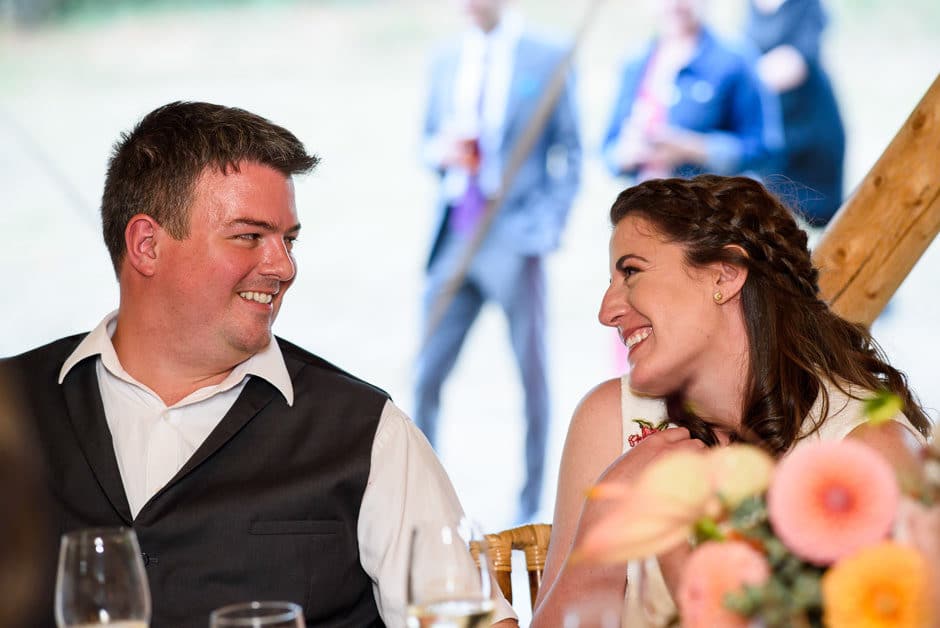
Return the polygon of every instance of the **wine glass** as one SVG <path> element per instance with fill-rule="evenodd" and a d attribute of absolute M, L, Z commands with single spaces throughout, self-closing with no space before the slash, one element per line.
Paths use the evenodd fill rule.
<path fill-rule="evenodd" d="M 407 628 L 481 628 L 490 625 L 494 607 L 494 581 L 485 539 L 478 526 L 466 519 L 454 524 L 426 523 L 417 525 L 412 532 L 409 559 Z M 470 550 L 471 542 L 476 546 L 473 555 Z"/>
<path fill-rule="evenodd" d="M 289 602 L 264 602 L 254 601 L 252 602 L 229 605 L 215 610 L 210 615 L 210 628 L 305 628 L 305 624 L 302 609 L 299 605 Z"/>
<path fill-rule="evenodd" d="M 92 528 L 70 532 L 62 535 L 56 583 L 54 609 L 56 622 L 59 628 L 76 628 L 107 625 L 123 628 L 148 628 L 151 612 L 151 603 L 147 579 L 138 542 L 134 531 L 126 528 Z"/>

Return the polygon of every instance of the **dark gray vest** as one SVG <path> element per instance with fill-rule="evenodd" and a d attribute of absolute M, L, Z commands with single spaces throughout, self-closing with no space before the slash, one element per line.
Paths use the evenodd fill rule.
<path fill-rule="evenodd" d="M 178 474 L 131 519 L 100 397 L 93 358 L 75 365 L 61 386 L 56 382 L 61 365 L 83 337 L 73 336 L 11 359 L 5 365 L 16 374 L 46 460 L 47 481 L 53 505 L 51 546 L 64 531 L 91 526 L 132 526 L 140 540 L 153 600 L 152 628 L 206 628 L 210 610 L 226 604 L 252 600 L 289 600 L 304 606 L 308 628 L 381 626 L 369 577 L 360 566 L 357 530 L 359 508 L 369 474 L 372 442 L 387 395 L 290 343 L 278 339 L 296 393 L 292 408 L 273 386 L 253 376 L 230 411 Z M 52 626 L 52 568 L 46 577 L 50 615 L 37 624 Z"/>

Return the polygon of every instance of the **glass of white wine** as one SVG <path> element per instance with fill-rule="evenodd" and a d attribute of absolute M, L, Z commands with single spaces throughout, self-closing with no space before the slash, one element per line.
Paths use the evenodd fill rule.
<path fill-rule="evenodd" d="M 494 579 L 485 541 L 479 527 L 466 519 L 453 524 L 429 523 L 417 525 L 412 532 L 409 558 L 408 603 L 407 628 L 482 628 L 491 625 L 494 608 Z M 469 546 L 472 541 L 480 551 L 471 554 Z"/>
<path fill-rule="evenodd" d="M 108 625 L 117 628 L 148 628 L 151 615 L 151 603 L 147 579 L 138 542 L 134 531 L 126 528 L 92 528 L 70 532 L 62 535 L 56 583 L 54 609 L 57 626 L 61 628 L 82 628 Z"/>
<path fill-rule="evenodd" d="M 210 628 L 305 628 L 305 622 L 302 609 L 299 605 L 289 602 L 264 602 L 254 601 L 245 603 L 229 605 L 215 610 L 210 614 Z"/>

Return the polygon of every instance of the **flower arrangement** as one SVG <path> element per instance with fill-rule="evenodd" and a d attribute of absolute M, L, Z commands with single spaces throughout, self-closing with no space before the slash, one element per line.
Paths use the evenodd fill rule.
<path fill-rule="evenodd" d="M 923 451 L 925 482 L 900 482 L 890 464 L 876 451 L 858 440 L 804 442 L 777 462 L 757 447 L 738 443 L 701 452 L 674 452 L 652 463 L 631 485 L 597 486 L 590 497 L 614 500 L 614 511 L 586 537 L 579 550 L 580 559 L 619 562 L 656 555 L 689 538 L 693 546 L 674 596 L 683 626 L 768 626 L 940 626 L 940 579 L 934 571 L 940 564 L 940 506 L 932 507 L 940 477 L 940 452 L 930 446 Z M 886 422 L 900 410 L 897 400 L 889 395 L 881 395 L 868 403 L 865 412 L 871 426 Z"/>

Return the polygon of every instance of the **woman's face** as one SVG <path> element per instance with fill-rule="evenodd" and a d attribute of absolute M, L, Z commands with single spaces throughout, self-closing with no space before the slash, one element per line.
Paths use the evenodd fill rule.
<path fill-rule="evenodd" d="M 600 323 L 617 329 L 628 351 L 631 387 L 638 392 L 658 396 L 684 390 L 709 369 L 715 367 L 712 348 L 723 341 L 718 332 L 721 327 L 721 309 L 714 301 L 716 272 L 690 267 L 685 261 L 685 251 L 682 245 L 665 241 L 647 220 L 629 214 L 617 224 L 610 241 L 610 263 L 611 283 L 603 298 L 599 314 Z"/>

